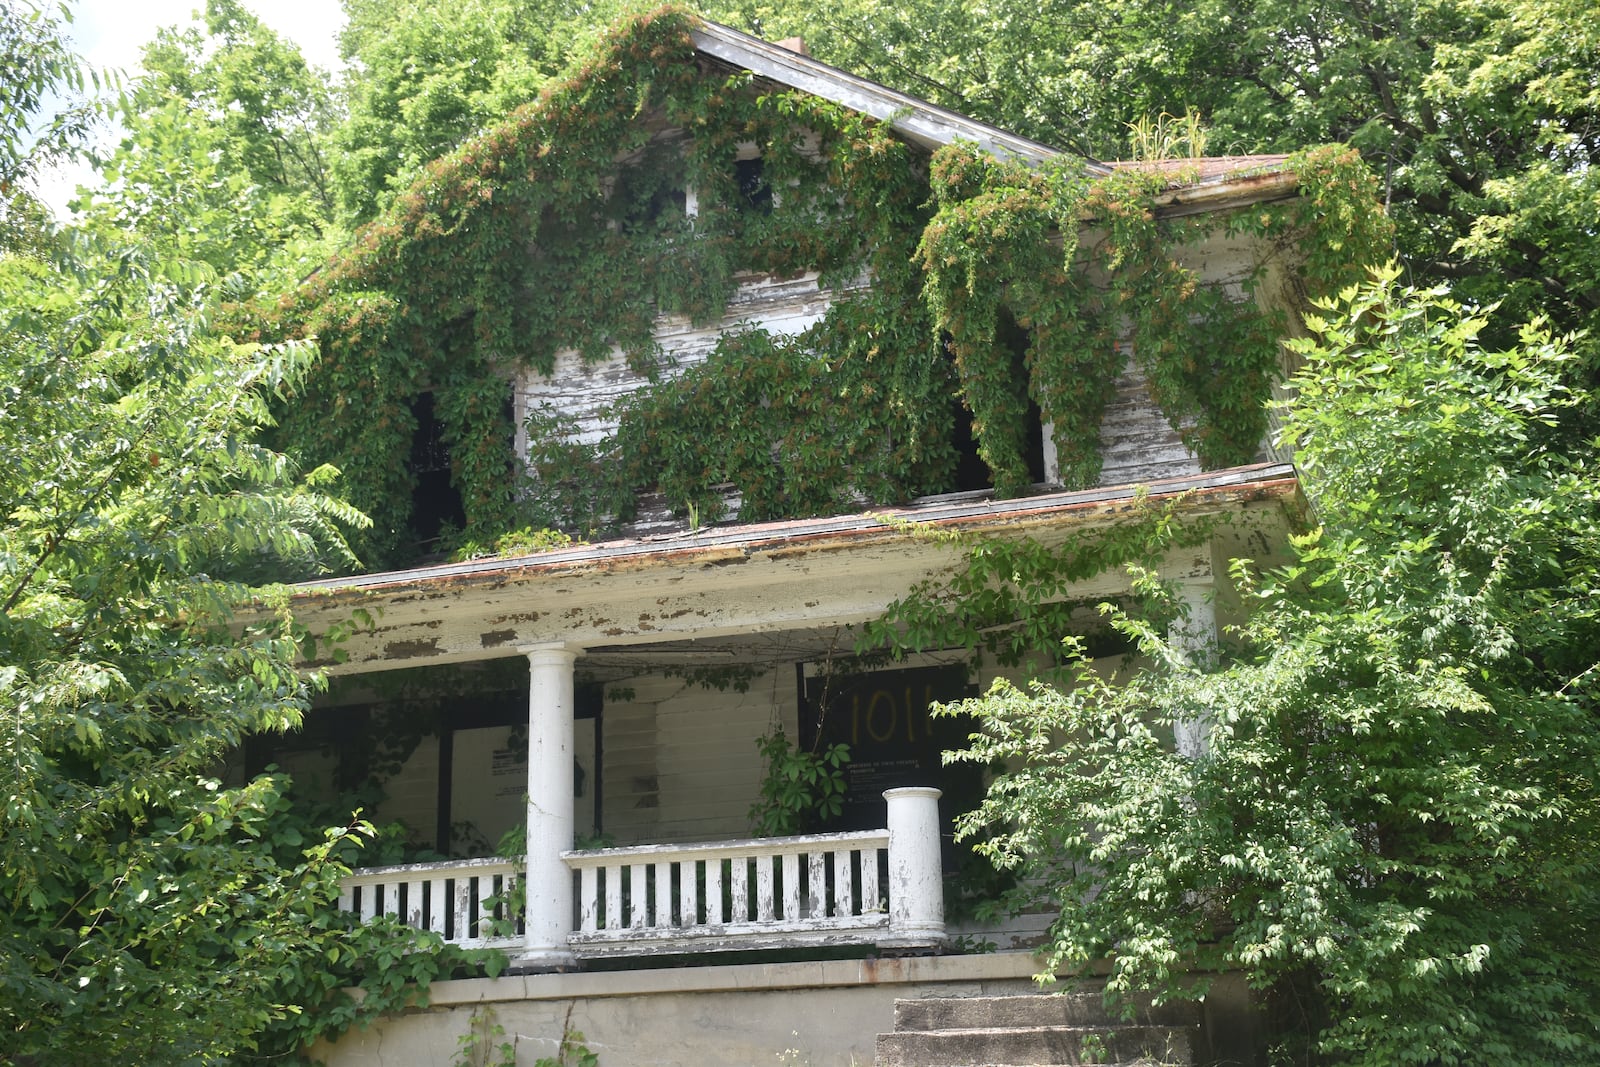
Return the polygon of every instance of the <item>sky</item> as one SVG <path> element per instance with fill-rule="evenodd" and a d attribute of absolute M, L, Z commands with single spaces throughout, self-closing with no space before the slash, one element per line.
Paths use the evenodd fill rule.
<path fill-rule="evenodd" d="M 160 27 L 189 23 L 191 14 L 204 8 L 204 0 L 69 0 L 74 15 L 71 30 L 77 52 L 97 67 L 119 67 L 131 73 L 137 66 L 141 46 L 152 38 Z M 342 7 L 338 0 L 244 0 L 243 5 L 278 33 L 296 41 L 309 62 L 331 69 L 338 64 L 336 36 L 344 20 Z"/>
<path fill-rule="evenodd" d="M 92 66 L 100 69 L 115 68 L 128 78 L 136 77 L 142 46 L 154 37 L 158 28 L 190 23 L 192 14 L 204 8 L 204 0 L 69 0 L 73 18 L 70 29 L 74 50 Z M 243 0 L 243 4 L 271 28 L 298 44 L 309 63 L 332 70 L 338 67 L 337 36 L 345 18 L 339 0 Z M 40 193 L 59 216 L 65 216 L 65 205 L 78 184 L 88 180 L 90 172 L 84 165 L 59 168 L 53 173 L 40 176 Z"/>

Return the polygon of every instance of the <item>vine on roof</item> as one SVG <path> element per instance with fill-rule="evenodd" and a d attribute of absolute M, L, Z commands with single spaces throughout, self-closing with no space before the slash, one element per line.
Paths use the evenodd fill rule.
<path fill-rule="evenodd" d="M 740 492 L 742 518 L 772 519 L 828 512 L 862 497 L 880 503 L 953 488 L 955 398 L 964 402 L 998 492 L 1015 495 L 1029 483 L 1023 452 L 1030 397 L 1053 425 L 1065 483 L 1086 486 L 1097 478 L 1099 418 L 1127 356 L 1116 344 L 1124 329 L 1164 411 L 1210 467 L 1248 460 L 1265 430 L 1263 406 L 1277 361 L 1272 329 L 1251 300 L 1256 271 L 1232 293 L 1202 285 L 1173 253 L 1209 225 L 1322 243 L 1304 256 L 1324 290 L 1363 262 L 1344 253 L 1384 240 L 1367 178 L 1347 156 L 1305 156 L 1296 164 L 1313 197 L 1204 223 L 1162 220 L 1148 207 L 1155 180 L 1132 173 L 1090 183 L 1074 159 L 1032 170 L 953 145 L 926 162 L 884 127 L 844 108 L 703 64 L 692 45 L 693 15 L 671 7 L 619 24 L 588 63 L 488 132 L 435 163 L 339 257 L 256 322 L 260 334 L 318 336 L 323 360 L 300 394 L 283 404 L 278 442 L 307 458 L 341 467 L 350 499 L 376 520 L 364 556 L 372 566 L 405 562 L 413 480 L 407 469 L 419 393 L 432 391 L 467 521 L 460 537 L 485 543 L 532 522 L 587 533 L 630 514 L 636 490 L 659 489 L 680 512 L 715 519 L 729 482 Z M 620 352 L 647 384 L 617 405 L 618 430 L 600 441 L 578 441 L 546 411 L 530 415 L 528 473 L 513 462 L 508 379 L 522 368 L 551 376 L 561 350 L 592 364 Z M 725 330 L 707 360 L 672 368 L 651 336 L 658 315 L 677 314 L 700 326 L 720 321 L 741 270 L 791 277 L 815 270 L 835 298 L 821 322 L 791 338 L 742 327 Z M 1017 380 L 1002 323 L 1008 317 L 1027 335 L 1026 381 Z M 734 164 L 753 145 L 762 158 L 758 186 Z"/>

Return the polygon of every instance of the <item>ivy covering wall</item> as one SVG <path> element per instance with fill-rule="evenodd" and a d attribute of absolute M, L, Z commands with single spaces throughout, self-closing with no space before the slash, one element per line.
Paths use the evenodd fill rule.
<path fill-rule="evenodd" d="M 404 563 L 416 550 L 407 529 L 413 481 L 404 463 L 416 428 L 413 399 L 432 391 L 467 522 L 458 537 L 486 543 L 516 527 L 549 525 L 588 535 L 630 515 L 637 489 L 658 489 L 679 513 L 717 518 L 726 482 L 740 491 L 745 520 L 825 514 L 861 497 L 885 503 L 953 487 L 958 396 L 999 494 L 1016 494 L 1029 483 L 1023 445 L 1030 398 L 1053 425 L 1064 482 L 1085 487 L 1098 478 L 1098 423 L 1130 342 L 1164 412 L 1209 467 L 1248 461 L 1261 441 L 1279 331 L 1250 296 L 1201 285 L 1173 252 L 1213 228 L 1259 235 L 1264 251 L 1288 245 L 1313 295 L 1353 281 L 1356 265 L 1387 259 L 1388 229 L 1355 156 L 1330 148 L 1291 161 L 1306 194 L 1290 201 L 1196 219 L 1164 221 L 1149 206 L 1161 180 L 1135 169 L 1090 182 L 1072 157 L 1032 170 L 957 144 L 928 157 L 861 115 L 699 58 L 689 38 L 695 16 L 670 7 L 618 25 L 588 62 L 498 126 L 430 166 L 385 216 L 362 230 L 349 248 L 275 307 L 245 311 L 260 336 L 317 336 L 323 358 L 303 389 L 282 403 L 279 442 L 308 459 L 340 467 L 349 499 L 375 519 L 362 556 L 371 567 Z M 532 413 L 528 470 L 514 460 L 506 397 L 518 367 L 549 375 L 563 348 L 596 362 L 619 350 L 647 384 L 619 405 L 617 433 L 596 444 L 571 444 L 548 413 Z M 823 320 L 793 338 L 733 328 L 703 363 L 674 369 L 651 337 L 657 314 L 678 313 L 703 326 L 720 321 L 740 270 L 791 276 L 814 270 L 836 297 Z M 1027 333 L 1026 382 L 1012 372 L 1015 355 L 996 327 L 1006 315 Z M 750 142 L 760 151 L 759 187 L 734 162 Z M 696 191 L 695 216 L 685 211 L 684 189 Z"/>

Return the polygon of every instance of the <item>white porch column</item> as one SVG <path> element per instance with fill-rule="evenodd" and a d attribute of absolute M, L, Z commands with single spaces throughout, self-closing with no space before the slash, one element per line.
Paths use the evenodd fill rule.
<path fill-rule="evenodd" d="M 1205 665 L 1216 657 L 1218 634 L 1211 582 L 1183 581 L 1178 586 L 1179 602 L 1186 608 L 1187 618 L 1175 621 L 1169 633 L 1169 642 L 1187 661 L 1198 666 Z M 1179 720 L 1174 723 L 1175 745 L 1181 755 L 1192 758 L 1198 757 L 1206 751 L 1210 724 L 1207 716 L 1203 715 L 1193 719 Z"/>
<path fill-rule="evenodd" d="M 907 787 L 888 790 L 883 794 L 888 806 L 889 932 L 883 944 L 901 946 L 935 946 L 944 941 L 943 888 L 940 854 L 938 803 L 942 791 L 931 787 Z"/>
<path fill-rule="evenodd" d="M 574 845 L 574 664 L 578 651 L 559 643 L 522 648 L 530 662 L 528 791 L 525 865 L 525 943 L 518 964 L 551 969 L 570 966 L 574 959 L 569 947 L 574 905 L 571 873 L 559 855 Z"/>

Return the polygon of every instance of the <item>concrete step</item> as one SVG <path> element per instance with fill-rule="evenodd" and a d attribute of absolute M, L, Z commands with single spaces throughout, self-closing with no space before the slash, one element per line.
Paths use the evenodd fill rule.
<path fill-rule="evenodd" d="M 982 1028 L 995 1029 L 1019 1026 L 1112 1027 L 1123 1025 L 1125 1020 L 1106 1011 L 1100 991 L 1086 991 L 1060 994 L 986 997 L 946 997 L 896 1000 L 894 1014 L 896 1032 Z M 1194 1027 L 1200 1024 L 1199 1006 L 1193 1002 L 1171 1002 L 1157 1007 L 1152 1005 L 1149 997 L 1133 998 L 1135 1011 L 1131 1022 L 1145 1026 Z"/>
<path fill-rule="evenodd" d="M 1040 1025 L 899 1032 L 877 1035 L 875 1067 L 972 1067 L 976 1065 L 1004 1064 L 1025 1067 L 1036 1065 L 1060 1065 L 1141 1063 L 1186 1066 L 1193 1062 L 1188 1027 L 1149 1026 L 1087 1027 Z"/>

